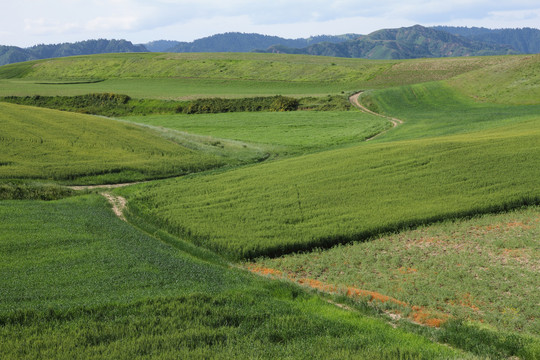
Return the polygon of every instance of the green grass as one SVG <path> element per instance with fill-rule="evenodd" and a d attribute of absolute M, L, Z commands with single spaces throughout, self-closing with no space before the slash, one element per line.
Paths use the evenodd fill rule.
<path fill-rule="evenodd" d="M 99 183 L 132 181 L 180 175 L 223 165 L 225 161 L 216 156 L 196 152 L 166 139 L 144 128 L 96 117 L 1 103 L 0 108 L 0 122 L 2 129 L 0 145 L 0 178 L 14 178 L 47 179 L 77 183 Z"/>
<path fill-rule="evenodd" d="M 539 203 L 540 131 L 538 96 L 538 56 L 519 56 L 381 61 L 270 54 L 109 54 L 22 63 L 0 67 L 0 96 L 81 95 L 92 93 L 118 93 L 141 99 L 150 107 L 163 100 L 188 100 L 212 97 L 235 98 L 281 95 L 297 97 L 315 96 L 311 104 L 324 104 L 328 94 L 341 96 L 367 88 L 363 101 L 373 109 L 407 121 L 370 142 L 353 144 L 389 125 L 387 121 L 353 111 L 141 117 L 128 119 L 140 124 L 0 103 L 0 199 L 65 199 L 52 201 L 0 200 L 0 358 L 467 358 L 475 356 L 427 340 L 442 342 L 485 358 L 539 358 L 537 313 L 538 208 L 460 221 L 452 220 Z M 338 285 L 377 291 L 409 303 L 411 309 L 381 308 L 413 315 L 412 305 L 453 316 L 440 330 L 398 321 L 389 326 L 366 301 L 309 293 L 292 284 L 260 278 L 228 264 L 222 257 L 240 259 L 310 250 L 315 252 L 260 262 L 295 274 Z M 222 166 L 217 170 L 115 190 L 128 197 L 128 224 L 114 217 L 106 201 L 95 194 L 79 196 L 50 183 L 105 183 L 177 176 Z M 263 160 L 275 154 L 311 152 L 311 154 L 230 169 L 236 165 Z M 348 304 L 353 310 L 344 310 L 325 302 L 324 297 Z M 435 226 L 406 230 L 439 221 Z M 359 267 L 340 267 L 348 261 Z"/>
<path fill-rule="evenodd" d="M 479 69 L 489 69 L 494 66 L 504 68 L 526 57 L 486 57 L 408 60 L 404 61 L 384 61 L 276 54 L 205 54 L 201 53 L 187 54 L 111 54 L 43 60 L 0 66 L 0 96 L 62 95 L 67 96 L 106 92 L 126 94 L 134 98 L 154 98 L 174 100 L 208 97 L 234 97 L 283 95 L 296 97 L 346 93 L 367 88 L 381 88 L 430 81 L 444 80 Z"/>
<path fill-rule="evenodd" d="M 331 358 L 358 357 L 379 359 L 403 356 L 410 358 L 469 358 L 473 356 L 431 342 L 423 337 L 393 328 L 379 319 L 367 317 L 359 312 L 343 310 L 293 286 L 269 281 L 213 261 L 196 258 L 142 232 L 115 217 L 102 197 L 98 195 L 87 195 L 49 202 L 35 201 L 0 201 L 0 214 L 3 230 L 0 235 L 0 357 L 5 358 L 132 358 L 141 357 L 164 358 L 276 358 Z"/>
<path fill-rule="evenodd" d="M 319 97 L 334 94 L 348 93 L 355 90 L 356 86 L 338 83 L 279 81 L 266 81 L 233 79 L 229 80 L 215 79 L 182 78 L 178 79 L 172 78 L 155 79 L 151 78 L 126 79 L 108 79 L 102 82 L 86 84 L 42 84 L 38 80 L 10 79 L 0 79 L 0 96 L 31 96 L 35 95 L 50 96 L 66 96 L 83 95 L 91 93 L 112 93 L 127 94 L 133 98 L 144 99 L 179 100 L 188 100 L 211 97 L 234 98 L 281 95 L 294 97 L 313 96 Z"/>
<path fill-rule="evenodd" d="M 465 321 L 473 321 L 485 327 L 502 331 L 534 335 L 540 334 L 540 320 L 537 316 L 540 299 L 537 289 L 539 285 L 537 271 L 540 264 L 540 208 L 535 206 L 506 213 L 485 215 L 465 220 L 443 222 L 381 237 L 368 242 L 361 242 L 303 254 L 299 254 L 273 259 L 260 259 L 256 265 L 282 271 L 293 276 L 314 279 L 326 283 L 378 292 L 405 302 L 412 306 L 420 306 L 436 313 L 440 312 Z"/>
<path fill-rule="evenodd" d="M 125 118 L 129 121 L 191 133 L 241 141 L 276 146 L 286 149 L 290 152 L 294 152 L 327 148 L 349 143 L 357 143 L 378 133 L 389 127 L 390 123 L 385 119 L 355 111 L 336 111 L 321 112 L 304 111 L 296 112 L 233 113 L 217 114 L 191 115 L 150 116 L 130 117 Z"/>
<path fill-rule="evenodd" d="M 170 247 L 145 235 L 131 226 L 114 217 L 105 199 L 98 195 L 89 195 L 48 202 L 36 201 L 0 201 L 0 211 L 3 231 L 0 235 L 1 256 L 0 260 L 1 288 L 0 313 L 27 309 L 44 310 L 49 308 L 68 309 L 74 306 L 91 306 L 114 302 L 127 302 L 152 296 L 162 296 L 221 289 L 237 286 L 242 281 L 231 274 L 225 277 L 221 267 L 209 265 L 184 254 L 172 251 Z"/>
<path fill-rule="evenodd" d="M 367 92 L 359 100 L 374 111 L 399 118 L 406 122 L 397 130 L 389 132 L 377 139 L 377 141 L 390 141 L 416 139 L 457 134 L 463 134 L 487 130 L 509 124 L 538 119 L 540 112 L 540 104 L 518 105 L 483 103 L 476 102 L 443 82 L 430 82 Z"/>
<path fill-rule="evenodd" d="M 194 176 L 166 181 L 150 186 L 141 186 L 138 191 L 129 193 L 135 212 L 176 233 L 188 236 L 196 243 L 233 258 L 273 255 L 367 238 L 377 233 L 447 218 L 505 209 L 539 201 L 538 186 L 540 121 L 530 120 L 482 132 L 409 141 L 373 144 L 368 143 L 355 147 L 324 152 L 246 168 L 209 176 Z"/>
<path fill-rule="evenodd" d="M 491 102 L 506 104 L 522 105 L 529 104 L 537 104 L 540 97 L 540 55 L 532 55 L 524 57 L 512 57 L 505 61 L 492 67 L 479 69 L 462 75 L 448 81 L 450 85 L 460 90 L 461 92 L 478 101 Z"/>

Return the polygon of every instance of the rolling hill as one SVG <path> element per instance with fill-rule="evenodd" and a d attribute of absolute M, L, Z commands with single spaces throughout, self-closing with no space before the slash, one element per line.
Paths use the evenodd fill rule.
<path fill-rule="evenodd" d="M 308 38 L 288 39 L 280 37 L 257 34 L 250 34 L 234 32 L 219 34 L 195 40 L 192 42 L 181 42 L 174 46 L 167 49 L 168 52 L 250 52 L 257 49 L 266 48 L 278 44 L 289 47 L 304 47 L 322 42 L 337 43 L 356 38 L 361 35 L 353 34 L 348 34 L 332 36 L 328 35 L 321 35 Z"/>
<path fill-rule="evenodd" d="M 298 358 L 321 359 L 366 358 L 446 359 L 501 358 L 537 359 L 540 353 L 537 287 L 539 211 L 540 127 L 540 55 L 453 57 L 404 60 L 373 60 L 302 55 L 243 53 L 137 53 L 78 56 L 0 66 L 0 94 L 40 100 L 42 93 L 52 97 L 82 95 L 77 101 L 121 100 L 136 94 L 142 105 L 151 107 L 153 99 L 199 99 L 201 95 L 243 98 L 262 93 L 313 97 L 318 102 L 359 93 L 362 104 L 377 113 L 404 121 L 392 129 L 387 118 L 354 110 L 335 112 L 313 111 L 192 115 L 180 113 L 114 119 L 0 102 L 0 278 L 0 358 Z M 127 180 L 149 180 L 122 188 L 75 191 L 61 185 L 108 183 Z M 259 151 L 274 147 L 303 147 L 285 156 L 261 157 Z M 228 150 L 254 152 L 259 154 L 239 163 L 225 156 Z M 49 184 L 61 190 L 53 197 L 18 194 L 19 189 L 45 196 Z M 104 196 L 126 205 L 119 219 Z M 367 136 L 390 129 L 367 142 Z M 382 32 L 380 40 L 395 36 Z"/>

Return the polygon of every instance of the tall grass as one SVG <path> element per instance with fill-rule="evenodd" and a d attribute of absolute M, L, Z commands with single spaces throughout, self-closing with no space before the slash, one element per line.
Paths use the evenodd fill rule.
<path fill-rule="evenodd" d="M 539 202 L 538 184 L 540 123 L 533 120 L 481 132 L 411 141 L 371 144 L 310 155 L 204 177 L 196 176 L 163 182 L 151 188 L 141 187 L 138 193 L 130 194 L 134 211 L 142 216 L 154 219 L 156 223 L 176 233 L 190 237 L 195 243 L 211 248 L 232 258 L 246 258 L 263 255 L 276 256 L 284 253 L 364 239 L 381 232 L 399 229 L 441 219 L 507 209 Z"/>
<path fill-rule="evenodd" d="M 238 269 L 196 258 L 136 229 L 115 217 L 102 197 L 97 194 L 49 202 L 25 201 L 0 201 L 0 217 L 2 224 L 0 241 L 0 358 L 135 358 L 140 357 L 163 358 L 197 357 L 212 358 L 301 358 L 307 356 L 318 358 L 363 357 L 374 358 L 404 356 L 411 358 L 460 358 L 472 356 L 431 342 L 424 337 L 397 330 L 380 320 L 367 317 L 361 313 L 345 311 L 293 286 L 256 277 Z"/>
<path fill-rule="evenodd" d="M 216 138 L 237 140 L 252 143 L 263 144 L 282 147 L 281 151 L 277 149 L 272 151 L 296 152 L 317 149 L 324 149 L 345 144 L 355 144 L 383 131 L 391 125 L 386 119 L 356 111 L 304 111 L 300 112 L 244 113 L 215 114 L 154 116 L 145 116 L 127 117 L 126 120 L 153 126 L 187 132 L 193 134 L 208 135 Z"/>
<path fill-rule="evenodd" d="M 15 178 L 46 179 L 76 183 L 98 183 L 132 181 L 181 175 L 223 165 L 223 161 L 215 156 L 195 152 L 163 138 L 147 129 L 95 117 L 2 103 L 0 107 L 0 122 L 2 129 L 0 141 L 0 178 Z"/>

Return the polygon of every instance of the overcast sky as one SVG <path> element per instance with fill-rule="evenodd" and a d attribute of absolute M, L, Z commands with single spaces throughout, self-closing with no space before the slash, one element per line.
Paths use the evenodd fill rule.
<path fill-rule="evenodd" d="M 145 43 L 149 41 L 162 39 L 188 41 L 222 32 L 253 32 L 290 38 L 307 37 L 313 35 L 354 33 L 365 34 L 384 28 L 394 28 L 420 24 L 425 26 L 440 25 L 498 28 L 540 27 L 540 0 L 368 0 L 336 0 L 181 0 L 15 0 L 5 2 L 0 13 L 0 45 L 12 45 L 25 47 L 41 43 L 50 44 L 100 38 L 113 39 L 126 39 L 135 43 Z"/>

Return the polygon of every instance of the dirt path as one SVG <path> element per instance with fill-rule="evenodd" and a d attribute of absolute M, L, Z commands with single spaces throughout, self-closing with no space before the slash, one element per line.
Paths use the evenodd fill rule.
<path fill-rule="evenodd" d="M 386 119 L 392 123 L 392 128 L 394 128 L 404 123 L 404 121 L 400 119 L 386 116 L 374 112 L 365 107 L 358 101 L 359 97 L 363 92 L 359 92 L 355 94 L 354 94 L 349 97 L 349 101 L 356 107 L 363 112 L 373 115 L 385 118 Z M 369 141 L 387 132 L 389 130 L 385 130 L 380 133 L 370 138 L 366 139 L 366 141 Z"/>
<path fill-rule="evenodd" d="M 124 187 L 137 184 L 143 183 L 143 181 L 139 181 L 141 182 L 123 183 L 115 184 L 95 185 L 89 185 L 73 186 L 69 186 L 67 187 L 73 190 L 80 190 L 101 189 L 110 189 Z"/>
<path fill-rule="evenodd" d="M 109 202 L 112 206 L 112 209 L 116 216 L 120 218 L 122 220 L 127 222 L 127 221 L 123 213 L 123 212 L 126 207 L 127 201 L 124 197 L 112 195 L 113 194 L 106 192 L 101 193 L 101 195 L 105 197 Z"/>

